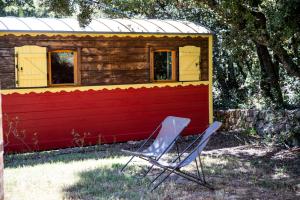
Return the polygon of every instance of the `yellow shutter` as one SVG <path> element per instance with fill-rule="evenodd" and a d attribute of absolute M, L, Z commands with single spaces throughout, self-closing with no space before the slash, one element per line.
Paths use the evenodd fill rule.
<path fill-rule="evenodd" d="M 16 57 L 15 56 L 16 74 L 16 87 L 40 87 L 47 86 L 47 58 L 46 49 L 45 47 L 33 46 L 24 46 L 20 47 L 16 47 L 15 49 L 15 53 Z"/>
<path fill-rule="evenodd" d="M 190 46 L 179 47 L 179 81 L 197 81 L 201 80 L 200 67 L 200 47 Z"/>

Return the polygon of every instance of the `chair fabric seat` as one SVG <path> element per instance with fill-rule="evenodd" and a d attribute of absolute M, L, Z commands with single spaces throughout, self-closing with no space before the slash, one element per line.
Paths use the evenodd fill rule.
<path fill-rule="evenodd" d="M 220 128 L 221 124 L 220 122 L 215 122 L 202 134 L 201 139 L 198 145 L 194 151 L 190 154 L 183 158 L 182 157 L 183 161 L 181 162 L 179 162 L 180 163 L 178 167 L 177 164 L 178 166 L 178 162 L 169 162 L 163 160 L 155 161 L 149 161 L 154 163 L 151 164 L 154 164 L 170 168 L 173 168 L 177 166 L 177 168 L 181 168 L 186 166 L 188 165 L 195 160 L 198 155 L 202 152 L 208 142 L 210 137 L 214 132 Z"/>
<path fill-rule="evenodd" d="M 154 165 L 160 166 L 161 167 L 174 168 L 176 167 L 178 163 L 170 163 L 165 161 L 159 160 L 160 161 L 154 160 L 150 160 L 149 162 Z"/>
<path fill-rule="evenodd" d="M 158 157 L 161 157 L 163 154 L 168 152 L 172 147 L 175 143 L 176 140 L 185 127 L 189 124 L 191 120 L 189 118 L 185 118 L 172 116 L 169 116 L 165 118 L 166 119 L 162 122 L 161 127 L 161 128 L 155 139 L 151 145 L 142 151 L 132 152 L 133 151 L 124 150 L 122 151 L 135 156 Z"/>
<path fill-rule="evenodd" d="M 132 161 L 134 157 L 138 157 L 145 160 L 157 160 L 161 158 L 164 154 L 168 153 L 174 145 L 175 144 L 177 139 L 179 138 L 181 133 L 184 129 L 190 122 L 191 121 L 189 118 L 185 118 L 172 116 L 167 116 L 163 121 L 152 133 L 139 149 L 138 148 L 135 152 L 127 150 L 121 150 L 131 155 L 132 155 L 128 162 L 127 162 L 121 170 L 121 172 L 125 169 L 128 164 Z M 142 150 L 150 140 L 154 136 L 156 136 L 152 144 L 143 150 Z M 152 167 L 151 167 L 146 174 L 150 171 Z"/>
<path fill-rule="evenodd" d="M 158 156 L 158 154 L 156 154 L 153 152 L 145 152 L 147 151 L 143 152 L 145 151 L 141 152 L 131 151 L 122 149 L 121 151 L 125 153 L 132 154 L 130 155 L 139 156 L 137 157 L 141 156 L 145 157 L 149 157 L 149 158 Z"/>

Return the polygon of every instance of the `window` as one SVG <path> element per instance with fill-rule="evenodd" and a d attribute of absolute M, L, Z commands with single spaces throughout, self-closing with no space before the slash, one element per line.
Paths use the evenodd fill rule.
<path fill-rule="evenodd" d="M 49 85 L 72 85 L 76 84 L 76 61 L 77 61 L 76 57 L 76 53 L 75 51 L 67 50 L 58 50 L 60 51 L 55 51 L 49 52 Z"/>
<path fill-rule="evenodd" d="M 151 72 L 151 81 L 159 82 L 168 81 L 175 81 L 176 79 L 176 61 L 175 63 L 176 57 L 176 51 L 174 50 L 152 50 L 151 53 L 151 58 L 150 62 L 151 68 L 150 66 Z"/>

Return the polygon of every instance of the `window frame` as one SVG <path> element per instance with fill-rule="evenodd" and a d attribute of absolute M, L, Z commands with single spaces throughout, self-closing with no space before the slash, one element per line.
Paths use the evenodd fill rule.
<path fill-rule="evenodd" d="M 177 50 L 173 48 L 150 48 L 150 82 L 160 82 L 164 83 L 171 82 L 176 82 L 177 80 Z M 154 53 L 156 52 L 171 52 L 172 56 L 172 79 L 170 80 L 155 80 L 154 77 Z"/>
<path fill-rule="evenodd" d="M 76 50 L 69 50 L 62 49 L 58 50 L 54 50 L 48 51 L 48 86 L 54 87 L 67 86 L 74 86 L 78 84 L 78 76 L 77 71 L 78 73 L 78 67 L 77 63 L 78 59 L 77 57 L 78 55 Z M 73 52 L 74 58 L 74 65 L 73 70 L 74 70 L 73 74 L 74 78 L 74 83 L 70 83 L 54 84 L 52 83 L 52 79 L 51 62 L 51 53 L 59 53 L 61 52 Z"/>

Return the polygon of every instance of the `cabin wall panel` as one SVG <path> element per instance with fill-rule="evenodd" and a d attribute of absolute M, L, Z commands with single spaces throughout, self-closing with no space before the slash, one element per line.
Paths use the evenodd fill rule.
<path fill-rule="evenodd" d="M 139 62 L 121 63 L 114 63 L 96 62 L 92 63 L 89 62 L 85 63 L 81 63 L 81 70 L 84 71 L 92 71 L 111 70 L 130 70 L 145 69 L 149 69 L 148 63 L 144 62 Z"/>
<path fill-rule="evenodd" d="M 145 62 L 146 60 L 146 55 L 144 54 L 127 54 L 123 53 L 125 54 L 113 55 L 107 54 L 103 55 L 91 56 L 82 56 L 81 59 L 82 63 L 90 63 L 99 62 L 108 63 L 106 62 L 113 63 L 117 63 L 136 62 Z"/>
<path fill-rule="evenodd" d="M 98 71 L 92 70 L 86 71 L 82 71 L 81 76 L 81 81 L 83 85 L 91 85 L 100 84 L 104 85 L 111 84 L 121 84 L 140 83 L 144 83 L 149 82 L 148 73 L 149 75 L 149 70 L 145 69 L 139 69 L 137 70 L 104 70 Z"/>
<path fill-rule="evenodd" d="M 89 56 L 95 55 L 95 56 L 104 54 L 113 55 L 118 55 L 126 53 L 127 54 L 133 54 L 133 55 L 138 53 L 138 54 L 142 53 L 143 54 L 147 53 L 148 49 L 143 47 L 141 48 L 130 48 L 126 47 L 122 48 L 110 47 L 112 48 L 104 48 L 106 49 L 100 48 L 82 48 L 82 55 L 91 55 Z"/>
<path fill-rule="evenodd" d="M 14 58 L 15 60 L 14 53 L 14 49 L 12 48 L 0 48 L 0 74 L 1 88 L 3 89 L 14 88 L 15 86 L 15 73 Z"/>
<path fill-rule="evenodd" d="M 206 45 L 202 45 L 204 46 L 201 51 L 201 57 L 200 55 L 201 59 L 200 65 L 201 75 L 201 80 L 206 81 L 208 81 L 209 77 L 208 74 L 209 76 L 208 67 L 208 48 L 206 48 Z"/>
<path fill-rule="evenodd" d="M 82 66 L 81 70 L 82 76 L 82 84 L 85 85 L 108 84 L 126 84 L 145 83 L 149 82 L 149 67 L 147 62 L 147 58 L 148 48 L 145 47 L 145 43 L 141 48 L 139 47 L 132 47 L 128 42 L 137 42 L 135 41 L 125 41 L 117 42 L 107 41 L 112 46 L 105 48 L 99 48 L 98 46 L 91 48 L 82 48 L 83 54 L 81 58 Z M 120 44 L 116 47 L 116 43 L 123 43 L 124 47 L 120 47 L 119 48 Z"/>
<path fill-rule="evenodd" d="M 10 89 L 15 88 L 15 73 L 1 73 L 0 78 L 1 84 L 1 88 L 4 89 Z M 0 67 L 1 69 L 1 65 Z"/>
<path fill-rule="evenodd" d="M 101 143 L 110 143 L 131 140 L 146 139 L 165 117 L 171 115 L 191 118 L 191 124 L 185 129 L 184 134 L 194 134 L 201 133 L 208 125 L 208 85 L 190 86 L 174 87 L 127 89 L 77 91 L 69 92 L 45 93 L 13 94 L 3 95 L 3 113 L 8 117 L 3 122 L 5 135 L 9 130 L 9 124 L 17 124 L 17 130 L 26 134 L 21 139 L 15 138 L 14 135 L 9 135 L 9 144 L 5 147 L 7 152 L 28 151 L 61 148 L 75 146 L 73 133 L 76 132 L 82 137 L 86 134 L 84 145 L 89 145 Z"/>
<path fill-rule="evenodd" d="M 80 73 L 80 79 L 78 82 L 82 85 L 120 84 L 141 83 L 149 83 L 149 52 L 151 47 L 160 48 L 172 48 L 177 49 L 179 46 L 192 45 L 201 47 L 201 70 L 205 75 L 202 76 L 202 80 L 208 80 L 208 39 L 200 37 L 194 38 L 188 37 L 184 38 L 174 37 L 170 38 L 166 37 L 140 37 L 136 38 L 128 37 L 112 37 L 108 38 L 102 37 L 91 37 L 87 36 L 83 37 L 70 36 L 66 37 L 58 36 L 30 36 L 28 35 L 20 37 L 11 35 L 0 37 L 0 57 L 1 61 L 0 66 L 0 73 L 2 88 L 6 89 L 15 87 L 14 62 L 14 46 L 34 45 L 46 47 L 49 51 L 62 49 L 81 50 L 79 61 L 80 65 L 78 70 Z"/>
<path fill-rule="evenodd" d="M 3 57 L 9 57 L 14 54 L 14 49 L 12 48 L 0 48 L 0 56 Z"/>

